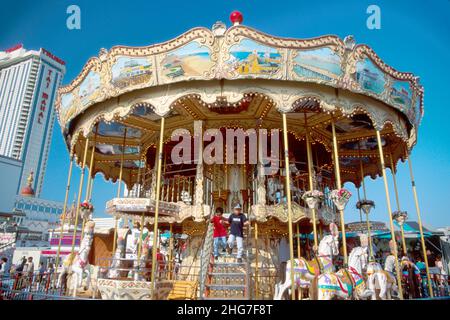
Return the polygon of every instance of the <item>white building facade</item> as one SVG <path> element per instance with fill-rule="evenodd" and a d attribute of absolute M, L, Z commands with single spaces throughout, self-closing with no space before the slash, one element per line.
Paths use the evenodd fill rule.
<path fill-rule="evenodd" d="M 38 51 L 26 50 L 20 45 L 4 51 L 0 51 L 0 155 L 6 158 L 10 158 L 21 162 L 22 164 L 19 175 L 19 180 L 16 186 L 16 194 L 20 193 L 20 188 L 26 185 L 28 175 L 33 172 L 35 177 L 33 187 L 36 197 L 40 196 L 44 179 L 55 117 L 54 102 L 57 90 L 62 81 L 65 71 L 65 63 L 43 48 Z M 3 161 L 0 165 L 8 167 Z"/>

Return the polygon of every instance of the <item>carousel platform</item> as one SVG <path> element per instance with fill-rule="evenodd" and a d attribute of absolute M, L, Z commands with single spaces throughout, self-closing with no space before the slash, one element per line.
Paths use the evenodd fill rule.
<path fill-rule="evenodd" d="M 152 295 L 151 282 L 145 281 L 128 280 L 108 279 L 99 279 L 97 286 L 103 300 L 152 300 Z M 197 290 L 198 284 L 194 281 L 165 280 L 156 282 L 155 286 L 156 288 L 154 299 L 159 300 L 195 300 L 197 297 Z"/>

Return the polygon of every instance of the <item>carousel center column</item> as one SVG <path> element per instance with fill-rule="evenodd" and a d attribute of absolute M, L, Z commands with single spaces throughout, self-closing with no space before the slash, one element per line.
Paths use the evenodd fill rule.
<path fill-rule="evenodd" d="M 203 160 L 203 121 L 194 121 L 194 163 L 196 163 L 196 174 L 195 185 L 194 204 L 200 212 L 199 218 L 203 218 L 203 209 L 204 187 L 204 183 Z M 197 209 L 196 212 L 197 215 Z"/>

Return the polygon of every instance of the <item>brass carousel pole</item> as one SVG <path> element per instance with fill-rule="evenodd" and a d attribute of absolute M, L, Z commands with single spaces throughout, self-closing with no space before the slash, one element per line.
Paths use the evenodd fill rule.
<path fill-rule="evenodd" d="M 93 174 L 94 158 L 96 143 L 98 128 L 98 123 L 97 126 L 93 141 L 93 144 L 91 150 L 91 154 L 89 166 L 89 172 L 86 190 L 85 201 L 89 201 L 90 203 L 91 195 L 93 178 Z M 86 221 L 83 219 L 81 235 L 81 239 L 83 239 L 84 233 L 84 229 Z"/>
<path fill-rule="evenodd" d="M 360 189 L 358 186 L 357 191 L 358 201 L 361 201 L 360 194 Z M 363 209 L 359 208 L 360 221 L 362 224 L 363 219 L 362 221 L 362 210 Z"/>
<path fill-rule="evenodd" d="M 395 237 L 393 221 L 392 214 L 390 198 L 385 166 L 384 157 L 381 139 L 380 132 L 379 130 L 376 130 L 377 143 L 379 151 L 380 162 L 381 166 L 384 183 L 387 206 L 390 224 L 391 235 L 394 245 L 393 247 L 394 251 L 393 253 L 395 258 L 395 265 L 399 295 L 400 299 L 403 300 L 402 286 L 400 268 L 398 258 L 398 254 L 397 243 Z"/>
<path fill-rule="evenodd" d="M 77 201 L 76 210 L 76 214 L 74 228 L 72 240 L 71 254 L 73 254 L 75 245 L 75 241 L 76 237 L 78 222 L 82 192 L 83 188 L 85 171 L 86 161 L 89 144 L 89 138 L 86 138 L 85 145 L 84 153 L 83 155 L 82 170 L 80 178 L 78 194 Z"/>
<path fill-rule="evenodd" d="M 73 167 L 74 157 L 73 153 L 71 153 L 70 158 L 70 162 L 68 174 L 68 178 L 67 180 L 65 197 L 63 207 L 62 218 L 60 230 L 58 246 L 55 265 L 55 270 L 54 276 L 56 277 L 57 272 L 59 264 L 61 245 L 63 233 L 63 229 L 65 224 L 66 218 L 67 207 L 69 194 Z"/>
<path fill-rule="evenodd" d="M 419 206 L 418 199 L 412 166 L 410 155 L 408 155 L 408 150 L 405 150 L 406 156 L 408 160 L 411 182 L 416 209 L 417 214 L 418 218 L 419 229 L 421 238 L 422 251 L 423 253 L 426 270 L 428 286 L 430 297 L 434 297 L 431 281 L 429 270 L 428 260 L 426 247 L 425 242 L 422 225 L 420 208 Z"/>
<path fill-rule="evenodd" d="M 258 240 L 258 224 L 256 220 L 255 219 L 254 225 L 255 231 L 254 229 L 255 248 L 255 297 L 258 301 L 259 297 L 259 277 L 258 272 L 259 264 L 258 257 L 259 253 Z"/>
<path fill-rule="evenodd" d="M 300 236 L 299 223 L 296 224 L 297 244 L 297 258 L 300 259 L 301 255 L 301 240 Z M 301 300 L 302 300 L 302 290 L 299 285 L 298 290 L 298 299 Z"/>
<path fill-rule="evenodd" d="M 313 191 L 314 187 L 313 180 L 313 164 L 311 148 L 310 139 L 307 124 L 307 118 L 306 113 L 304 113 L 305 129 L 306 142 L 307 156 L 308 171 L 309 183 L 309 187 L 310 191 Z M 318 247 L 317 226 L 316 213 L 316 209 L 312 208 L 313 227 L 314 245 L 314 253 L 317 254 Z"/>
<path fill-rule="evenodd" d="M 121 187 L 123 172 L 123 167 L 125 151 L 125 147 L 127 131 L 127 128 L 124 129 L 124 134 L 122 147 L 122 151 L 121 158 L 119 175 L 118 182 L 117 196 L 115 197 L 119 198 L 120 197 Z M 113 242 L 113 249 L 112 253 L 114 258 L 116 248 L 117 234 L 118 224 L 118 220 L 119 220 L 116 216 L 115 219 L 114 235 Z"/>
<path fill-rule="evenodd" d="M 396 178 L 396 172 L 391 152 L 389 155 L 390 159 L 391 169 L 395 194 L 397 207 L 398 212 L 401 212 L 400 205 L 398 190 Z M 404 256 L 407 256 L 407 251 L 406 242 L 404 234 L 404 230 L 403 223 L 401 223 L 400 226 L 402 241 L 403 252 Z"/>
<path fill-rule="evenodd" d="M 151 275 L 151 288 L 152 292 L 151 293 L 152 299 L 154 298 L 155 286 L 155 277 L 157 254 L 156 246 L 157 246 L 158 221 L 159 207 L 160 186 L 161 182 L 161 170 L 163 155 L 163 142 L 165 119 L 163 116 L 161 119 L 160 134 L 158 156 L 157 174 L 156 191 L 155 205 L 154 226 L 153 238 L 152 251 L 152 261 L 151 266 L 152 264 Z"/>
<path fill-rule="evenodd" d="M 332 134 L 333 145 L 334 157 L 334 165 L 336 181 L 336 185 L 337 189 L 341 189 L 342 187 L 341 183 L 340 170 L 337 139 L 336 134 L 335 128 L 334 119 L 331 120 Z M 343 246 L 344 264 L 344 268 L 346 268 L 348 263 L 347 247 L 346 242 L 345 224 L 344 215 L 344 210 L 339 210 L 342 238 Z"/>
<path fill-rule="evenodd" d="M 171 222 L 169 225 L 169 231 L 170 235 L 169 242 L 169 249 L 168 264 L 169 262 L 168 269 L 168 280 L 172 280 L 172 269 L 173 249 L 173 244 L 174 246 L 173 237 L 173 225 Z M 162 169 L 163 173 L 163 177 L 165 177 L 166 171 L 167 162 L 167 158 L 164 151 L 164 145 L 163 148 L 163 167 Z M 185 180 L 183 180 L 183 189 L 184 191 Z M 164 188 L 163 190 L 163 200 L 164 198 Z"/>
<path fill-rule="evenodd" d="M 373 250 L 370 221 L 368 212 L 366 212 L 366 223 L 368 236 L 369 252 L 369 256 L 372 261 L 374 259 Z M 361 183 L 363 190 L 364 201 L 365 200 L 367 200 L 367 196 L 364 178 L 364 173 L 363 164 L 361 158 L 359 141 L 358 143 L 358 152 L 360 159 L 359 158 L 360 171 L 361 179 Z M 359 196 L 359 188 L 358 190 L 358 198 Z"/>
<path fill-rule="evenodd" d="M 297 245 L 297 255 L 299 259 L 301 256 L 301 246 L 300 239 L 301 241 L 300 237 L 299 224 L 298 222 L 296 226 L 297 240 L 298 238 Z"/>
<path fill-rule="evenodd" d="M 290 260 L 291 270 L 290 268 L 291 286 L 291 299 L 295 301 L 294 280 L 295 280 L 294 275 L 294 262 L 293 239 L 292 216 L 291 194 L 290 181 L 289 158 L 288 140 L 287 121 L 286 113 L 283 112 L 282 115 L 283 127 L 284 149 L 285 166 L 286 182 L 286 196 L 287 200 L 288 220 L 289 240 Z"/>
<path fill-rule="evenodd" d="M 138 269 L 141 265 L 140 261 L 142 253 L 142 243 L 143 239 L 142 238 L 144 225 L 145 223 L 145 212 L 142 212 L 142 214 L 140 224 L 140 230 L 138 246 L 138 252 L 137 257 Z M 145 179 L 141 176 L 140 172 L 141 168 L 139 168 L 138 188 L 138 195 L 139 199 L 141 196 L 141 185 L 140 185 Z M 144 165 L 144 171 L 145 173 L 146 163 L 146 158 L 145 156 Z M 142 156 L 141 158 L 141 164 L 142 162 Z"/>
<path fill-rule="evenodd" d="M 94 138 L 94 143 L 92 149 L 91 159 L 91 163 L 93 163 L 90 168 L 89 170 L 90 176 L 89 184 L 88 185 L 89 187 L 88 192 L 88 196 L 87 196 L 89 203 L 92 199 L 92 194 L 94 179 L 95 174 L 93 171 L 95 168 L 95 153 L 96 143 L 98 132 L 98 124 L 97 122 Z"/>
<path fill-rule="evenodd" d="M 169 249 L 168 264 L 169 262 L 168 271 L 168 280 L 171 280 L 172 278 L 172 268 L 173 250 L 173 223 L 170 223 L 169 226 L 169 231 L 170 235 L 169 242 Z"/>

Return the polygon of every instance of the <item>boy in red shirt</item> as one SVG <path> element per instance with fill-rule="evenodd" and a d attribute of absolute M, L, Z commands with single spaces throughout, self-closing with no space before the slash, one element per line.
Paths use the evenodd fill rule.
<path fill-rule="evenodd" d="M 214 225 L 214 244 L 213 242 L 214 248 L 214 258 L 218 260 L 219 254 L 219 245 L 223 249 L 227 248 L 226 247 L 226 242 L 227 230 L 225 226 L 227 220 L 223 218 L 223 210 L 220 206 L 216 210 L 215 214 L 211 219 L 211 223 L 215 224 Z"/>

